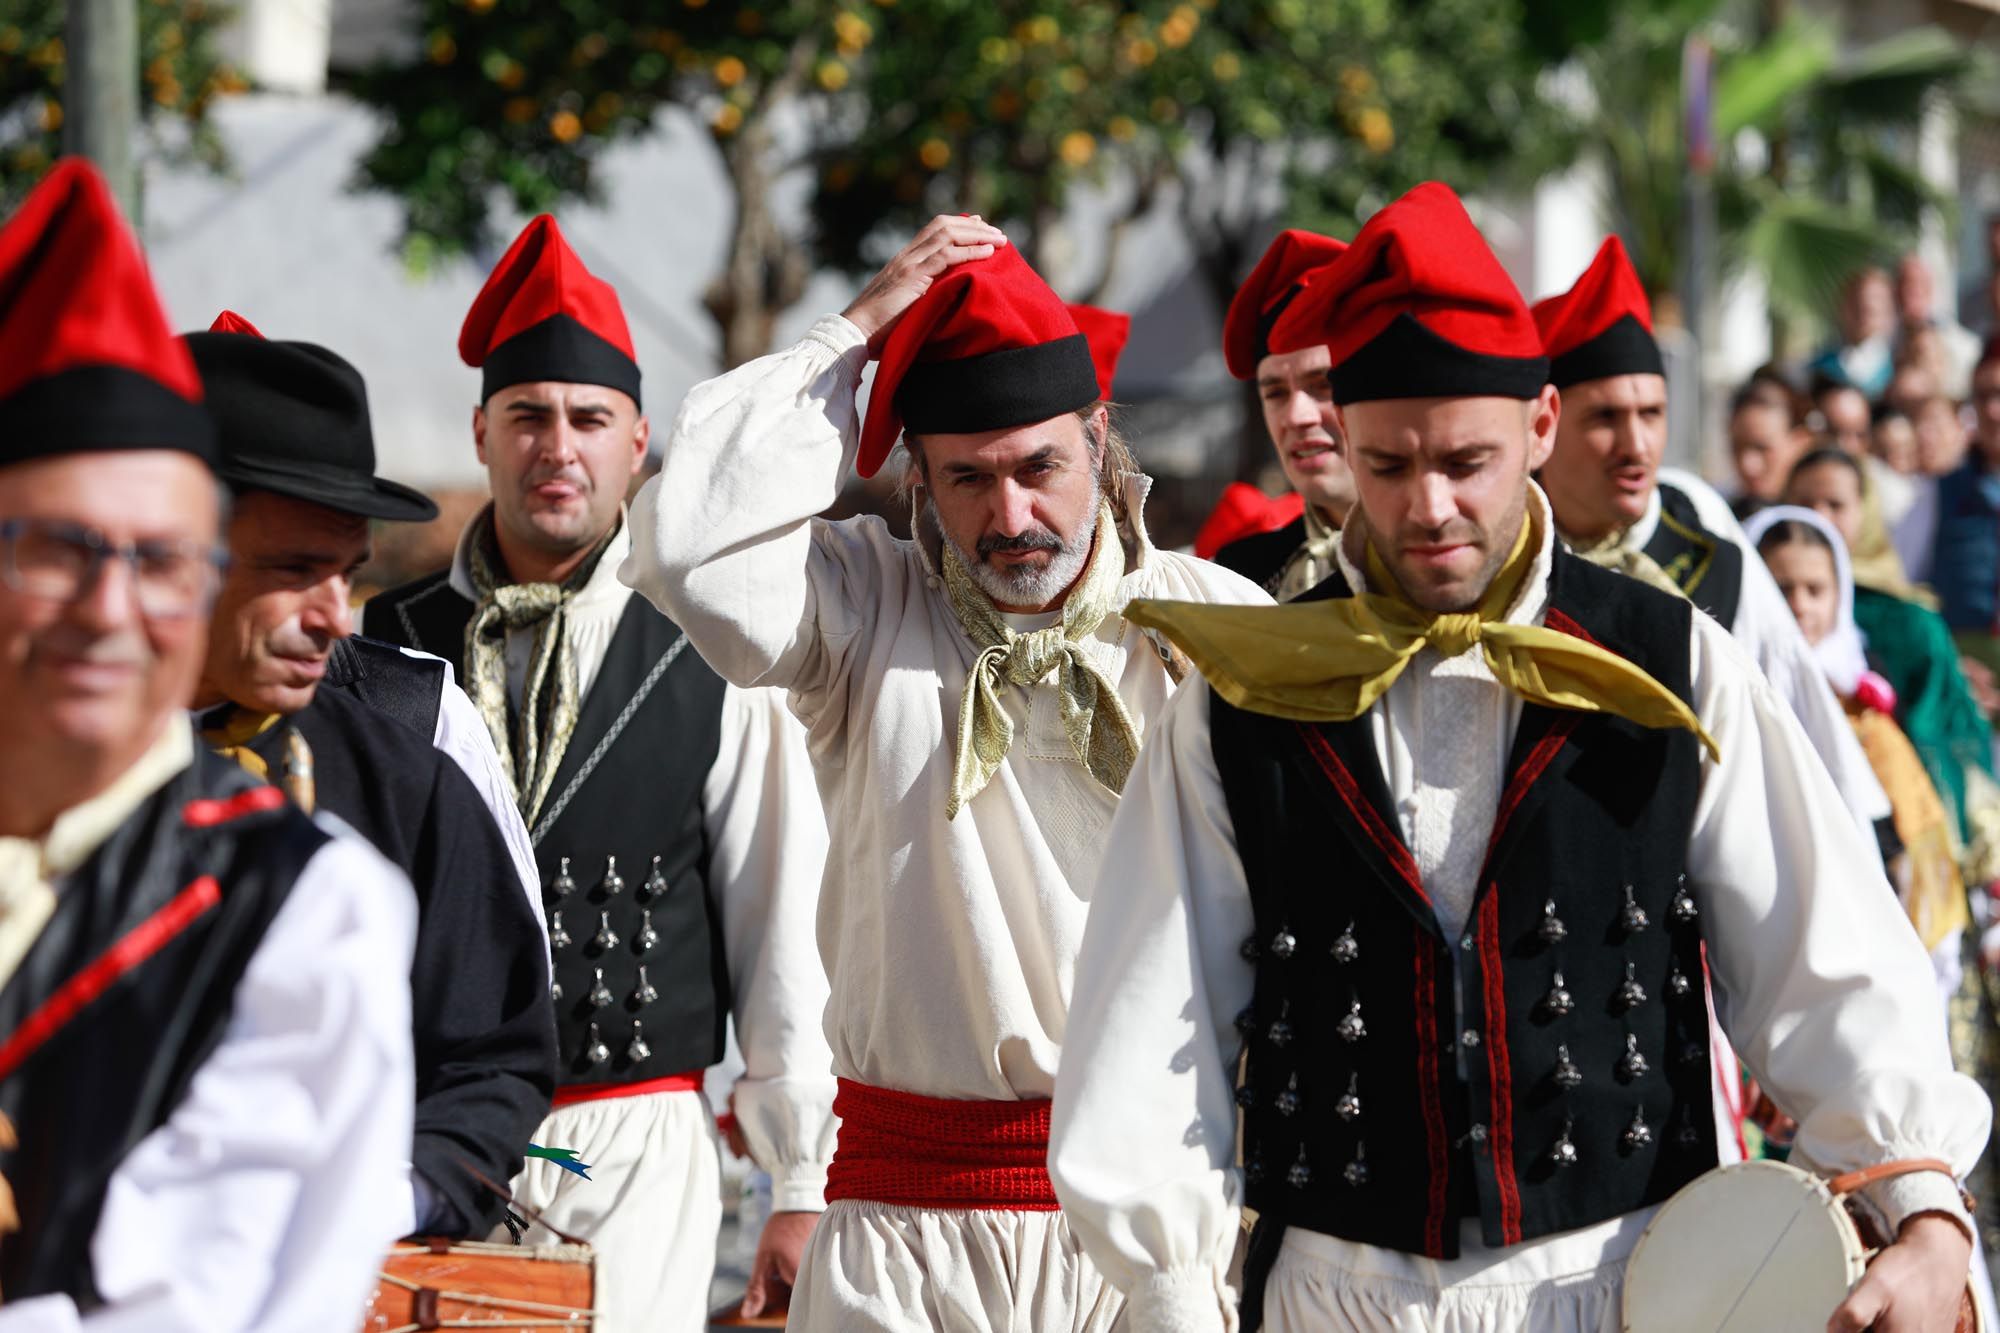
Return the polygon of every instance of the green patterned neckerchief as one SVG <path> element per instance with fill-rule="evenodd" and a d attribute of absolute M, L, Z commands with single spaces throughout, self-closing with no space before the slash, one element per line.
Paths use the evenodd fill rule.
<path fill-rule="evenodd" d="M 1572 553 L 1597 566 L 1632 577 L 1681 599 L 1687 595 L 1662 566 L 1638 546 L 1626 545 L 1629 529 L 1620 529 L 1596 541 L 1587 543 L 1568 542 Z"/>
<path fill-rule="evenodd" d="M 490 504 L 476 517 L 468 545 L 469 574 L 478 599 L 466 632 L 466 690 L 492 737 L 522 816 L 530 825 L 545 798 L 578 721 L 581 701 L 578 665 L 567 632 L 566 607 L 589 581 L 617 528 L 613 528 L 564 583 L 509 583 L 494 532 L 493 510 Z M 506 655 L 506 634 L 518 629 L 533 629 L 535 635 L 518 712 L 518 730 L 510 725 Z"/>
<path fill-rule="evenodd" d="M 1328 523 L 1316 507 L 1308 502 L 1304 510 L 1304 539 L 1282 570 L 1273 593 L 1275 600 L 1288 601 L 1317 586 L 1338 568 L 1336 553 L 1341 539 L 1341 529 Z"/>
<path fill-rule="evenodd" d="M 1124 552 L 1109 503 L 1100 505 L 1092 554 L 1083 574 L 1063 604 L 1060 622 L 1027 634 L 1015 634 L 973 578 L 949 541 L 941 542 L 942 579 L 955 616 L 979 652 L 969 672 L 960 703 L 952 787 L 946 811 L 949 820 L 985 787 L 1007 757 L 1014 735 L 1013 721 L 999 698 L 1003 681 L 1026 689 L 1055 671 L 1063 726 L 1071 746 L 1094 778 L 1113 792 L 1123 791 L 1139 746 L 1133 723 L 1116 689 L 1077 647 L 1110 615 L 1124 567 Z"/>

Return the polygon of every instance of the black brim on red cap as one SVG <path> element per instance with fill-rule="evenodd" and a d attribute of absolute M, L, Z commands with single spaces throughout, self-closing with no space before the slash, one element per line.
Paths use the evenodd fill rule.
<path fill-rule="evenodd" d="M 559 313 L 542 320 L 494 347 L 482 363 L 482 401 L 515 384 L 539 382 L 595 384 L 626 393 L 637 406 L 640 402 L 640 369 L 625 352 L 568 314 Z"/>
<path fill-rule="evenodd" d="M 1328 372 L 1334 402 L 1344 405 L 1356 402 L 1406 398 L 1495 396 L 1527 400 L 1537 399 L 1549 378 L 1547 357 L 1509 357 L 1468 350 L 1423 327 L 1409 312 L 1398 315 L 1386 329 Z"/>
<path fill-rule="evenodd" d="M 218 454 L 214 426 L 208 410 L 138 371 L 119 366 L 95 365 L 70 368 L 36 379 L 0 400 L 0 465 L 62 454 L 160 448 L 188 452 L 213 468 Z"/>
<path fill-rule="evenodd" d="M 1079 333 L 1045 343 L 1002 350 L 971 357 L 914 363 L 903 375 L 894 400 L 905 430 L 920 435 L 931 433 L 976 433 L 1031 424 L 1080 410 L 1099 400 L 1098 379 L 1086 336 Z"/>
<path fill-rule="evenodd" d="M 1561 390 L 1582 382 L 1630 374 L 1665 374 L 1665 366 L 1656 340 L 1634 315 L 1627 313 L 1598 334 L 1575 347 L 1551 359 L 1548 382 Z"/>

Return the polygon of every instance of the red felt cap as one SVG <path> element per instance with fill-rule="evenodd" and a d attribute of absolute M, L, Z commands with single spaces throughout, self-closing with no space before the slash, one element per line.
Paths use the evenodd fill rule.
<path fill-rule="evenodd" d="M 1551 362 L 1549 381 L 1560 389 L 1581 382 L 1632 373 L 1664 374 L 1664 364 L 1653 335 L 1649 300 L 1618 236 L 1607 237 L 1592 262 L 1568 292 L 1537 302 L 1531 310 Z"/>
<path fill-rule="evenodd" d="M 234 311 L 226 309 L 219 313 L 207 331 L 214 333 L 240 334 L 258 338 L 264 338 L 260 330 L 247 319 Z"/>
<path fill-rule="evenodd" d="M 1304 499 L 1296 490 L 1272 499 L 1251 484 L 1232 482 L 1226 486 L 1217 504 L 1198 531 L 1193 544 L 1195 555 L 1210 560 L 1224 547 L 1242 538 L 1277 531 L 1303 515 Z"/>
<path fill-rule="evenodd" d="M 1271 351 L 1286 352 L 1324 343 L 1330 354 L 1329 380 L 1336 403 L 1419 397 L 1501 396 L 1533 400 L 1545 384 L 1547 367 L 1538 330 L 1523 298 L 1451 188 L 1429 181 L 1370 217 L 1344 254 L 1309 274 L 1302 290 L 1278 318 L 1271 335 Z"/>
<path fill-rule="evenodd" d="M 517 383 L 547 381 L 600 384 L 626 393 L 638 402 L 640 374 L 632 339 L 615 289 L 590 272 L 566 241 L 552 216 L 542 215 L 530 221 L 498 263 L 467 314 L 458 340 L 462 361 L 483 371 L 483 398 Z"/>
<path fill-rule="evenodd" d="M 1072 303 L 1067 308 L 1078 329 L 1085 335 L 1096 373 L 1099 399 L 1111 399 L 1117 365 L 1129 338 L 1131 315 L 1082 303 Z"/>
<path fill-rule="evenodd" d="M 1098 398 L 1098 378 L 1087 340 L 1062 302 L 1012 246 L 1001 246 L 989 257 L 948 268 L 906 311 L 884 341 L 863 427 L 856 467 L 862 477 L 874 476 L 905 429 L 918 433 L 973 433 L 1032 424 L 1087 407 Z"/>
<path fill-rule="evenodd" d="M 187 350 L 173 334 L 141 252 L 97 169 L 80 158 L 59 161 L 0 230 L 0 462 L 91 450 L 173 448 L 213 461 L 213 431 L 202 403 L 201 381 Z"/>
<path fill-rule="evenodd" d="M 1274 322 L 1300 290 L 1306 274 L 1334 260 L 1348 248 L 1346 242 L 1300 229 L 1287 229 L 1275 237 L 1234 296 L 1225 317 L 1222 342 L 1229 373 L 1240 381 L 1254 378 L 1259 362 L 1270 353 L 1269 338 Z"/>

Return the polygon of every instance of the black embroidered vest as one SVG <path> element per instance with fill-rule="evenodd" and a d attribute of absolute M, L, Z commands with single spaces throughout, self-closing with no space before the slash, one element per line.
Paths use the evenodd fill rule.
<path fill-rule="evenodd" d="M 629 600 L 543 806 L 529 828 L 543 882 L 554 963 L 560 1082 L 566 1085 L 639 1082 L 707 1067 L 722 1058 L 731 993 L 720 913 L 712 899 L 702 786 L 718 752 L 724 682 L 693 652 L 678 627 L 636 594 Z M 370 636 L 433 653 L 465 669 L 464 636 L 474 607 L 440 573 L 376 597 L 366 608 Z"/>
<path fill-rule="evenodd" d="M 234 764 L 199 750 L 193 764 L 142 804 L 62 886 L 55 912 L 0 993 L 0 1040 L 18 1036 L 22 1026 L 70 981 L 104 959 L 111 945 L 149 940 L 158 948 L 128 970 L 103 969 L 116 980 L 54 1031 L 0 1087 L 0 1106 L 18 1130 L 18 1149 L 0 1154 L 0 1169 L 14 1190 L 23 1228 L 0 1239 L 0 1286 L 9 1302 L 43 1294 L 68 1294 L 86 1313 L 100 1303 L 93 1281 L 90 1248 L 111 1176 L 136 1144 L 167 1121 L 231 1021 L 235 987 L 307 862 L 328 837 L 294 807 L 248 794 L 259 786 Z"/>
<path fill-rule="evenodd" d="M 1655 531 L 1643 549 L 1666 573 L 1685 595 L 1726 629 L 1733 629 L 1740 599 L 1744 568 L 1744 552 L 1733 542 L 1705 528 L 1691 499 L 1682 491 L 1662 483 L 1657 487 L 1661 508 Z"/>
<path fill-rule="evenodd" d="M 1445 938 L 1401 831 L 1367 722 L 1308 725 L 1245 712 L 1212 700 L 1212 743 L 1247 877 L 1257 927 L 1243 950 L 1256 961 L 1254 1001 L 1237 1020 L 1250 1052 L 1243 1087 L 1247 1203 L 1272 1221 L 1440 1259 L 1458 1255 L 1460 1217 L 1479 1218 L 1485 1244 L 1496 1247 L 1601 1221 L 1658 1201 L 1715 1162 L 1699 912 L 1681 874 L 1698 790 L 1698 741 L 1687 732 L 1646 729 L 1620 719 L 1524 706 L 1475 904 L 1459 938 Z M 1557 550 L 1546 624 L 1591 639 L 1641 665 L 1684 699 L 1689 695 L 1690 606 Z M 1338 574 L 1306 597 L 1347 595 Z"/>

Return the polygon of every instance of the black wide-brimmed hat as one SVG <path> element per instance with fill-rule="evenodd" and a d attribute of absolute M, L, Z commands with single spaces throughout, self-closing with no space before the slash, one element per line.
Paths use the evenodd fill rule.
<path fill-rule="evenodd" d="M 421 492 L 375 475 L 375 456 L 364 380 L 352 365 L 328 349 L 311 343 L 265 339 L 252 331 L 217 331 L 253 328 L 231 312 L 224 312 L 211 331 L 184 335 L 199 371 L 220 444 L 219 475 L 235 489 L 268 491 L 369 518 L 416 522 L 436 518 L 438 507 Z"/>

